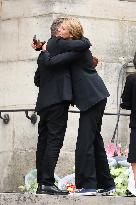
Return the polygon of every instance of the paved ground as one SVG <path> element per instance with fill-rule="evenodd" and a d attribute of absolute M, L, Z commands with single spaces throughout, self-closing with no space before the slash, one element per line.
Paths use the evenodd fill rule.
<path fill-rule="evenodd" d="M 1 193 L 0 196 L 0 205 L 136 205 L 136 197 L 109 197 L 93 196 L 89 197 L 89 196 L 76 197 L 68 196 L 57 196 L 43 195 L 39 195 L 24 193 L 26 194 L 14 193 Z"/>

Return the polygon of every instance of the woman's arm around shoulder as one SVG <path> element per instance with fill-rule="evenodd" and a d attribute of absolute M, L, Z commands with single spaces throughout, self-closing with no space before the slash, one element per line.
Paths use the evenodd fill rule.
<path fill-rule="evenodd" d="M 57 43 L 58 41 L 58 45 L 66 51 L 83 51 L 90 48 L 91 44 L 88 38 L 84 37 L 80 38 L 82 39 L 75 40 L 69 39 L 67 40 L 59 37 Z"/>
<path fill-rule="evenodd" d="M 68 64 L 66 63 L 71 63 L 76 61 L 80 59 L 82 55 L 82 52 L 77 52 L 73 51 L 62 53 L 52 57 L 48 51 L 42 51 L 37 61 L 38 64 L 41 64 L 45 66 L 52 66 L 50 67 L 55 68 L 54 66 Z"/>

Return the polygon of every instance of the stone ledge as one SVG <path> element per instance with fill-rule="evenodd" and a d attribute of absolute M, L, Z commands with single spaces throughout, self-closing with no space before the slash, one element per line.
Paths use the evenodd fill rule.
<path fill-rule="evenodd" d="M 135 205 L 136 203 L 136 197 L 114 197 L 106 196 L 108 197 L 94 196 L 90 197 L 90 196 L 75 197 L 71 196 L 58 196 L 42 195 L 38 195 L 27 193 L 23 194 L 17 193 L 1 193 L 0 196 L 0 205 L 42 205 L 71 205 L 69 204 L 76 205 L 91 205 L 89 204 L 96 205 L 102 205 L 100 204 L 107 205 Z"/>

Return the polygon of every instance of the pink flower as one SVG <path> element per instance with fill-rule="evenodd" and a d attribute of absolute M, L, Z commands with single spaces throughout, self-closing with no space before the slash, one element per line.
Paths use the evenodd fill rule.
<path fill-rule="evenodd" d="M 121 156 L 128 156 L 128 148 L 127 147 L 124 149 L 123 150 L 120 142 L 117 146 L 113 143 L 109 143 L 107 146 L 106 150 L 105 148 L 106 152 L 106 153 L 108 157 Z"/>
<path fill-rule="evenodd" d="M 121 144 L 119 143 L 116 148 L 116 152 L 118 156 L 122 156 L 123 154 Z"/>
<path fill-rule="evenodd" d="M 105 148 L 107 156 L 109 157 L 113 157 L 116 150 L 115 144 L 113 143 L 109 143 L 106 149 Z"/>

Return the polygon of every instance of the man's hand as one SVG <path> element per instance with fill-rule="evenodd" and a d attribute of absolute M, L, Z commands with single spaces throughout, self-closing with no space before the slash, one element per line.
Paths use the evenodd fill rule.
<path fill-rule="evenodd" d="M 34 42 L 32 42 L 31 45 L 33 49 L 36 49 L 36 44 L 35 46 Z"/>
<path fill-rule="evenodd" d="M 39 38 L 35 44 L 34 40 L 31 44 L 31 47 L 37 51 L 44 50 L 46 50 L 46 45 L 43 44 L 47 43 L 45 41 L 41 42 L 40 42 Z"/>

